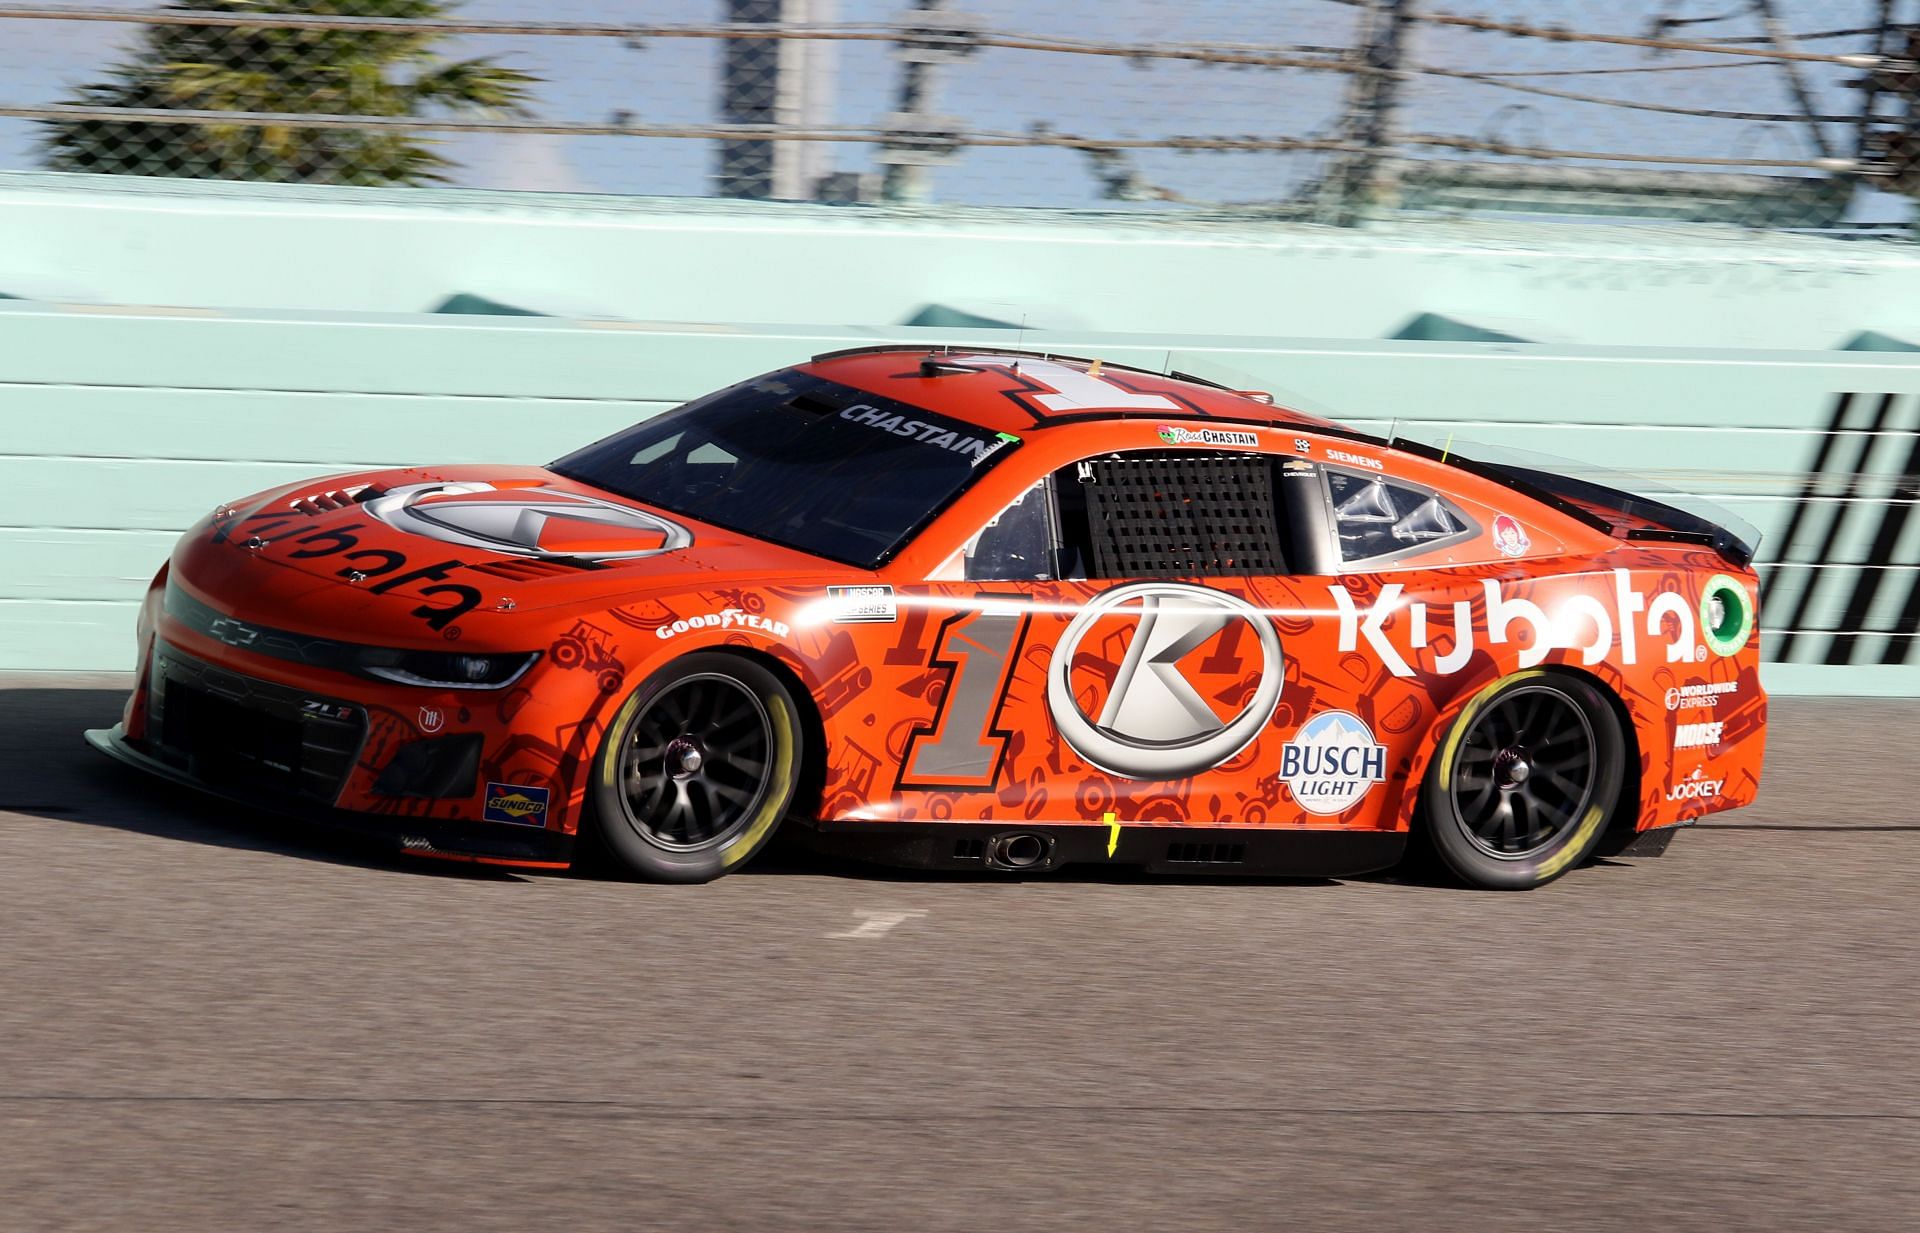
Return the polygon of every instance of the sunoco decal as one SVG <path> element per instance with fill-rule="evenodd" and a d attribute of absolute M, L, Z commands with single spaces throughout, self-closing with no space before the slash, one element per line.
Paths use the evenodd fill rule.
<path fill-rule="evenodd" d="M 786 623 L 745 612 L 740 609 L 730 608 L 720 612 L 676 620 L 669 625 L 663 625 L 656 630 L 656 637 L 663 640 L 698 629 L 715 628 L 748 628 L 768 633 L 779 638 L 786 638 L 790 631 Z"/>
<path fill-rule="evenodd" d="M 1385 781 L 1386 746 L 1376 742 L 1368 725 L 1348 711 L 1328 711 L 1312 717 L 1282 749 L 1280 778 L 1286 783 L 1296 803 L 1309 813 L 1320 815 L 1340 814 L 1359 802 L 1374 785 Z"/>
<path fill-rule="evenodd" d="M 483 815 L 485 821 L 537 827 L 544 827 L 550 796 L 549 789 L 544 787 L 488 782 Z"/>
<path fill-rule="evenodd" d="M 1254 432 L 1210 429 L 1195 430 L 1179 427 L 1162 425 L 1157 430 L 1159 438 L 1167 444 L 1188 444 L 1246 446 L 1258 446 L 1258 437 Z"/>

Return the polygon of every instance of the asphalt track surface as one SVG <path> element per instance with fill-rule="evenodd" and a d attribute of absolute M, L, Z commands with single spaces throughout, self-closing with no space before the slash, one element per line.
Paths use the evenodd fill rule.
<path fill-rule="evenodd" d="M 785 856 L 704 888 L 464 872 L 405 860 L 153 785 L 84 748 L 79 731 L 113 721 L 123 698 L 119 679 L 0 678 L 0 1230 L 408 1229 L 429 1230 L 1603 1229 L 1911 1229 L 1920 1224 L 1920 1070 L 1915 1060 L 1920 705 L 1780 699 L 1761 804 L 1681 835 L 1664 858 L 1595 865 L 1528 895 L 1474 893 L 1423 880 L 1203 883 L 1091 872 L 1024 881 L 900 875 Z"/>

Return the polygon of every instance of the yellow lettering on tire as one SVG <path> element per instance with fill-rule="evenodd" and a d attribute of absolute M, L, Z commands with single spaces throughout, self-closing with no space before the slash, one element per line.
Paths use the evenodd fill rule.
<path fill-rule="evenodd" d="M 784 698 L 768 699 L 768 719 L 772 729 L 774 753 L 770 771 L 771 783 L 784 788 L 793 764 L 793 735 L 798 719 L 790 712 Z M 785 811 L 791 794 L 782 790 L 778 796 L 771 794 L 761 807 L 759 815 L 722 854 L 722 867 L 727 870 L 746 859 Z"/>

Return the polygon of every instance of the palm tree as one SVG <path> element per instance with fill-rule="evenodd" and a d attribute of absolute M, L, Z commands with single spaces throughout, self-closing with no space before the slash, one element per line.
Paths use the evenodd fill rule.
<path fill-rule="evenodd" d="M 158 25 L 150 27 L 132 59 L 111 69 L 107 81 L 81 86 L 66 103 L 73 106 L 398 117 L 451 112 L 522 113 L 535 77 L 484 58 L 448 62 L 432 50 L 437 33 L 274 28 L 269 26 Z M 249 126 L 199 122 L 175 124 L 107 119 L 45 120 L 50 131 L 44 142 L 48 167 L 63 171 L 359 185 L 412 185 L 445 180 L 452 163 L 433 150 L 433 142 L 407 131 L 316 128 L 299 125 Z M 453 6 L 436 0 L 177 0 L 166 9 L 257 15 L 281 14 L 391 19 L 442 19 Z"/>

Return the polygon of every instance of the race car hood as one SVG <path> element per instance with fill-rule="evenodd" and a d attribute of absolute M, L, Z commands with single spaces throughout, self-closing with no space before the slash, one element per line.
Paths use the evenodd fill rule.
<path fill-rule="evenodd" d="M 184 536 L 173 559 L 173 575 L 215 606 L 293 628 L 382 630 L 405 641 L 444 634 L 451 623 L 551 608 L 590 609 L 660 592 L 848 573 L 831 562 L 617 498 L 541 468 L 452 467 L 348 475 L 284 487 L 220 508 Z"/>

